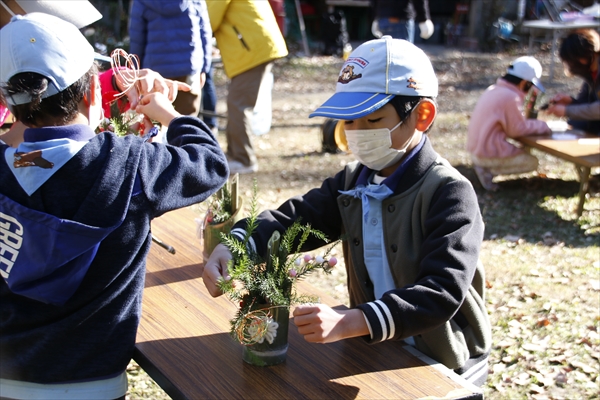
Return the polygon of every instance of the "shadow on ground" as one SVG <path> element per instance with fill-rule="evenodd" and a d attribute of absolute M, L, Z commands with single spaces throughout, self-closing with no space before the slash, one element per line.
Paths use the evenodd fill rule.
<path fill-rule="evenodd" d="M 598 242 L 600 234 L 586 235 L 585 231 L 575 218 L 575 211 L 571 210 L 572 220 L 564 219 L 553 210 L 546 209 L 543 205 L 546 198 L 577 198 L 579 189 L 579 182 L 548 178 L 537 176 L 520 178 L 499 182 L 500 189 L 496 192 L 489 192 L 483 189 L 478 181 L 473 169 L 469 166 L 461 165 L 455 167 L 471 181 L 477 193 L 483 218 L 486 224 L 485 239 L 509 237 L 518 237 L 531 243 L 545 242 L 550 235 L 553 241 L 564 242 L 566 246 L 579 247 L 586 247 Z M 590 193 L 597 196 L 600 188 L 600 176 L 593 176 L 590 181 Z M 586 204 L 586 212 L 596 212 L 599 210 L 591 210 L 589 200 Z"/>

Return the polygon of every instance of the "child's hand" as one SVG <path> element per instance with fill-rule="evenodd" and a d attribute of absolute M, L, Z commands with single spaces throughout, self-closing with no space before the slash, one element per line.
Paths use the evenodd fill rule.
<path fill-rule="evenodd" d="M 212 297 L 217 297 L 223 294 L 217 285 L 218 281 L 225 279 L 226 280 L 231 279 L 227 268 L 228 261 L 232 259 L 232 254 L 226 246 L 222 244 L 218 244 L 211 254 L 204 267 L 203 273 L 202 275 L 204 284 Z"/>
<path fill-rule="evenodd" d="M 163 126 L 168 126 L 173 119 L 181 115 L 176 111 L 166 95 L 159 93 L 151 93 L 140 98 L 139 102 L 135 110 L 139 114 L 143 114 L 148 118 L 160 122 Z"/>
<path fill-rule="evenodd" d="M 554 115 L 558 117 L 564 117 L 566 114 L 566 106 L 563 104 L 551 103 L 546 112 L 550 114 Z"/>
<path fill-rule="evenodd" d="M 136 74 L 130 70 L 121 70 L 116 76 L 116 84 L 120 90 L 124 90 L 128 87 L 126 83 L 136 78 L 136 84 L 132 86 L 126 93 L 131 108 L 135 109 L 140 98 L 148 94 L 157 92 L 165 94 L 171 103 L 176 99 L 178 91 L 190 91 L 191 87 L 186 83 L 163 78 L 159 73 L 149 69 L 141 69 Z"/>
<path fill-rule="evenodd" d="M 556 94 L 550 101 L 550 105 L 557 104 L 567 105 L 572 103 L 573 100 L 572 97 L 566 94 Z"/>
<path fill-rule="evenodd" d="M 303 335 L 306 341 L 317 343 L 329 343 L 348 338 L 353 337 L 368 335 L 369 331 L 363 315 L 362 311 L 358 309 L 342 310 L 337 311 L 326 305 L 322 304 L 315 304 L 313 305 L 302 305 L 295 308 L 293 313 L 294 319 L 294 323 L 298 328 L 298 332 Z"/>

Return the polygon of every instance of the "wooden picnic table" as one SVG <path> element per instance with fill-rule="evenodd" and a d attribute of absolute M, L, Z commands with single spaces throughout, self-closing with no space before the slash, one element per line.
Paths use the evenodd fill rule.
<path fill-rule="evenodd" d="M 576 168 L 580 182 L 579 195 L 579 201 L 576 213 L 579 218 L 582 215 L 584 207 L 586 195 L 589 189 L 589 181 L 592 167 L 600 167 L 600 137 L 575 130 L 566 130 L 564 131 L 556 131 L 551 134 L 543 135 L 530 135 L 520 137 L 516 140 L 527 146 L 537 149 L 574 164 Z"/>
<path fill-rule="evenodd" d="M 142 319 L 138 332 L 134 359 L 173 399 L 315 399 L 319 398 L 344 399 L 366 398 L 376 399 L 446 398 L 482 399 L 482 390 L 467 382 L 450 370 L 428 358 L 403 342 L 387 342 L 369 346 L 360 338 L 345 340 L 330 344 L 312 344 L 305 341 L 292 323 L 289 332 L 289 348 L 286 362 L 270 367 L 253 366 L 242 362 L 242 347 L 229 336 L 230 321 L 238 307 L 224 297 L 212 298 L 205 288 L 201 278 L 203 262 L 201 244 L 195 233 L 198 214 L 189 208 L 171 212 L 153 221 L 151 230 L 161 241 L 175 248 L 173 255 L 154 242 L 148 257 Z M 309 284 L 301 282 L 298 287 L 299 292 L 319 296 L 322 302 L 334 306 L 345 307 L 332 298 Z"/>

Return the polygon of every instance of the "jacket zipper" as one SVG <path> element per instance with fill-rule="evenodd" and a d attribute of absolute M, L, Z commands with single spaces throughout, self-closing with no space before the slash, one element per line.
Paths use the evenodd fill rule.
<path fill-rule="evenodd" d="M 233 28 L 238 38 L 241 42 L 245 49 L 249 51 L 250 49 L 246 43 L 242 35 L 234 25 Z"/>

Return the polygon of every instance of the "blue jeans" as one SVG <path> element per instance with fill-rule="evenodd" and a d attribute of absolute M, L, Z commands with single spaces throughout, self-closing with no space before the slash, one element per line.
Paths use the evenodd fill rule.
<path fill-rule="evenodd" d="M 209 73 L 206 76 L 205 84 L 202 90 L 202 110 L 209 112 L 214 114 L 216 112 L 217 98 L 216 90 L 213 79 L 214 75 L 213 67 L 211 66 Z M 213 116 L 203 115 L 202 118 L 204 123 L 210 128 L 217 126 L 217 118 Z"/>
<path fill-rule="evenodd" d="M 379 18 L 378 21 L 378 25 L 380 32 L 384 35 L 388 35 L 393 37 L 397 39 L 404 39 L 412 43 L 414 42 L 414 20 L 402 20 L 398 22 L 390 22 L 388 18 Z"/>

